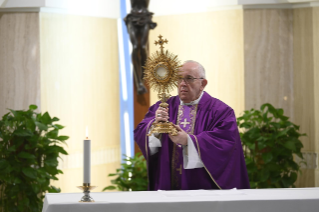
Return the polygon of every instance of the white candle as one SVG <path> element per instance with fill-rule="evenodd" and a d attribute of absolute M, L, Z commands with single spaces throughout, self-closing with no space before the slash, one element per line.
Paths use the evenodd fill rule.
<path fill-rule="evenodd" d="M 83 183 L 90 183 L 91 179 L 90 180 L 91 174 L 91 140 L 88 139 L 88 126 L 86 129 L 86 139 L 84 140 L 83 151 L 84 155 L 83 156 Z"/>

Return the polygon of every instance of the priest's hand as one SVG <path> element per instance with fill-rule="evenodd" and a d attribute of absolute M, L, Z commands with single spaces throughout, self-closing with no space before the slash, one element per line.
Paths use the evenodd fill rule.
<path fill-rule="evenodd" d="M 156 111 L 155 114 L 155 123 L 162 122 L 167 122 L 169 119 L 168 112 L 168 108 L 159 107 Z"/>
<path fill-rule="evenodd" d="M 187 134 L 188 135 L 184 130 L 179 127 L 181 126 L 175 125 L 174 125 L 178 132 L 178 134 L 174 136 L 169 134 L 169 137 L 175 144 L 180 145 L 186 145 L 188 144 L 187 140 L 188 142 L 188 138 Z"/>

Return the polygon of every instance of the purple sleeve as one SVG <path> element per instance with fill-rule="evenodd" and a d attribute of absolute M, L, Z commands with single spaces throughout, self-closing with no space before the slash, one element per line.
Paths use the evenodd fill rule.
<path fill-rule="evenodd" d="M 200 157 L 204 164 L 206 170 L 214 182 L 222 189 L 230 189 L 235 188 L 242 189 L 249 188 L 249 182 L 240 139 L 234 111 L 230 108 L 227 108 L 220 113 L 216 113 L 212 115 L 212 112 L 200 115 L 207 118 L 201 118 L 207 128 L 203 131 L 197 131 L 195 135 L 191 135 L 192 139 Z"/>
<path fill-rule="evenodd" d="M 146 159 L 148 159 L 149 150 L 148 143 L 148 138 L 147 134 L 151 126 L 155 119 L 155 113 L 158 107 L 158 104 L 160 103 L 157 103 L 155 104 L 149 108 L 149 110 L 146 114 L 144 118 L 138 125 L 134 131 L 134 139 L 136 143 L 137 143 L 143 154 Z"/>

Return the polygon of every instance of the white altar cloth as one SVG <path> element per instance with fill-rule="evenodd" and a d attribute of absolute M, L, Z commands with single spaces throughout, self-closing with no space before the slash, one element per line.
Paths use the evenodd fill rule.
<path fill-rule="evenodd" d="M 62 193 L 58 194 L 48 193 L 46 195 L 42 212 L 202 212 L 206 211 L 217 212 L 310 212 L 319 212 L 319 188 L 296 188 L 294 189 L 257 189 L 235 190 L 204 190 L 170 191 L 152 191 L 130 192 L 92 192 L 91 197 L 96 201 L 93 203 L 80 203 L 79 201 L 83 195 L 82 193 Z"/>

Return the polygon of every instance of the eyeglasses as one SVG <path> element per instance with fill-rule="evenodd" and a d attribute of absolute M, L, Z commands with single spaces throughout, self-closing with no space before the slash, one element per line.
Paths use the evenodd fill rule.
<path fill-rule="evenodd" d="M 185 78 L 180 78 L 178 79 L 178 83 L 181 83 L 184 79 L 184 82 L 188 84 L 193 83 L 195 79 L 205 79 L 203 78 L 196 78 L 189 76 Z"/>

